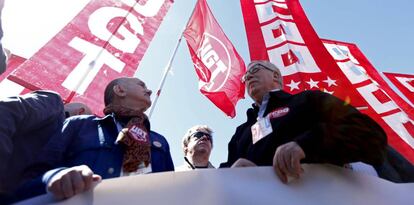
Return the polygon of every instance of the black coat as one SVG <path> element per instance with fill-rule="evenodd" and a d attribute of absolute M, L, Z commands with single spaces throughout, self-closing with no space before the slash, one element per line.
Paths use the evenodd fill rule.
<path fill-rule="evenodd" d="M 280 116 L 270 120 L 273 129 L 272 133 L 266 136 L 254 144 L 252 142 L 251 126 L 256 122 L 259 108 L 255 106 L 247 111 L 247 121 L 238 127 L 228 146 L 228 158 L 227 162 L 221 164 L 221 167 L 230 167 L 238 158 L 245 158 L 255 163 L 259 166 L 271 166 L 274 154 L 277 147 L 288 142 L 295 141 L 304 150 L 306 157 L 302 162 L 309 163 L 329 163 L 338 165 L 342 165 L 346 163 L 360 161 L 374 165 L 379 165 L 383 163 L 385 156 L 385 148 L 387 144 L 386 134 L 378 124 L 370 118 L 344 102 L 333 96 L 323 92 L 317 91 L 307 91 L 294 95 L 281 91 L 270 92 L 269 101 L 264 116 L 276 110 L 284 109 L 288 108 L 289 110 L 286 115 Z"/>

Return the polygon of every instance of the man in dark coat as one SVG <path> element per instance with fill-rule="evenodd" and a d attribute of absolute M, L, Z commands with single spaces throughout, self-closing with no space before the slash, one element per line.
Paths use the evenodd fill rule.
<path fill-rule="evenodd" d="M 287 176 L 299 177 L 302 172 L 301 163 L 328 163 L 340 165 L 350 162 L 360 161 L 372 165 L 379 165 L 384 161 L 387 142 L 386 135 L 380 126 L 369 117 L 361 113 L 350 105 L 331 95 L 320 91 L 306 91 L 293 95 L 283 91 L 282 75 L 275 65 L 267 61 L 253 61 L 248 65 L 248 70 L 243 78 L 249 95 L 255 102 L 252 108 L 247 111 L 247 121 L 238 127 L 228 146 L 228 160 L 220 166 L 222 167 L 255 165 L 262 166 L 273 166 L 276 173 L 283 183 L 287 183 Z"/>

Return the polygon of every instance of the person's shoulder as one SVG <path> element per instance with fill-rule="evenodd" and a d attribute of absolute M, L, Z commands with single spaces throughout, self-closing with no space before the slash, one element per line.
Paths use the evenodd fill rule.
<path fill-rule="evenodd" d="M 65 119 L 65 124 L 76 124 L 93 123 L 95 121 L 100 120 L 101 118 L 94 115 L 76 115 Z"/>
<path fill-rule="evenodd" d="M 54 98 L 59 100 L 62 101 L 62 99 L 60 95 L 56 92 L 49 90 L 39 90 L 35 91 L 28 93 L 22 96 L 25 98 L 40 97 Z"/>
<path fill-rule="evenodd" d="M 150 130 L 150 136 L 154 142 L 155 139 L 155 141 L 159 141 L 167 143 L 167 141 L 165 137 L 159 133 L 152 130 Z"/>

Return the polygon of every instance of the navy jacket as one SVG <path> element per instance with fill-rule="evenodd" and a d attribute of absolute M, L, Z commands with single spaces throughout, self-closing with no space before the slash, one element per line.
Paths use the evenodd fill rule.
<path fill-rule="evenodd" d="M 49 91 L 36 91 L 25 95 L 5 98 L 0 100 L 0 187 L 0 193 L 7 193 L 13 191 L 22 180 L 22 175 L 26 167 L 35 162 L 36 158 L 49 139 L 54 135 L 59 136 L 61 131 L 64 119 L 63 103 L 61 98 L 57 93 Z"/>
<path fill-rule="evenodd" d="M 19 199 L 21 199 L 45 193 L 45 186 L 49 179 L 55 174 L 65 168 L 81 165 L 88 165 L 94 173 L 101 175 L 103 179 L 118 177 L 120 176 L 124 151 L 124 146 L 115 144 L 115 142 L 118 132 L 115 119 L 113 115 L 108 115 L 102 118 L 90 115 L 72 116 L 66 120 L 63 127 L 62 134 L 50 140 L 41 156 L 41 162 L 34 166 L 27 172 L 27 176 L 35 176 L 39 170 L 50 170 L 30 182 L 22 186 L 17 194 Z M 168 142 L 163 136 L 155 132 L 150 131 L 151 147 L 151 160 L 152 172 L 174 171 L 174 167 L 170 153 Z M 149 131 L 150 129 L 148 120 L 146 125 Z"/>

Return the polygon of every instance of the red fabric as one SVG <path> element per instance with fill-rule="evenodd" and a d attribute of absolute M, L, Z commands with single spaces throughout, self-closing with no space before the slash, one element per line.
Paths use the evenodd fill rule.
<path fill-rule="evenodd" d="M 318 89 L 332 94 L 358 108 L 368 107 L 363 112 L 369 115 L 387 132 L 390 144 L 412 162 L 414 162 L 414 154 L 413 150 L 414 142 L 408 134 L 399 135 L 402 128 L 408 133 L 402 123 L 404 120 L 408 120 L 407 116 L 412 116 L 408 106 L 401 101 L 385 87 L 379 92 L 374 92 L 379 89 L 371 79 L 375 79 L 376 83 L 382 83 L 380 78 L 373 72 L 372 77 L 362 81 L 358 81 L 350 78 L 349 73 L 358 71 L 341 70 L 341 68 L 337 63 L 345 63 L 349 61 L 348 57 L 336 61 L 326 48 L 307 18 L 298 0 L 265 1 L 257 3 L 253 0 L 240 0 L 242 9 L 251 57 L 252 60 L 269 60 L 279 67 L 284 78 L 284 90 L 294 94 L 305 90 Z M 290 31 L 290 35 L 269 35 L 282 24 L 278 22 L 283 22 L 283 26 Z M 274 11 L 276 5 L 281 8 L 287 8 L 290 12 L 279 13 Z M 366 59 L 359 56 L 364 65 L 370 65 Z M 358 75 L 363 75 L 362 70 Z M 377 99 L 379 93 L 381 99 Z M 295 60 L 292 54 L 297 58 Z"/>
<path fill-rule="evenodd" d="M 133 76 L 163 18 L 174 0 L 158 1 L 145 1 L 132 5 L 136 1 L 92 0 L 64 28 L 26 62 L 25 62 L 8 78 L 31 89 L 47 89 L 57 91 L 66 102 L 74 101 L 86 103 L 96 115 L 102 115 L 104 87 L 113 79 L 124 76 Z M 114 36 L 110 37 L 113 32 Z"/>
<path fill-rule="evenodd" d="M 410 102 L 414 104 L 414 75 L 410 74 L 405 74 L 393 73 L 383 72 L 383 73 L 398 89 Z"/>
<path fill-rule="evenodd" d="M 0 75 L 0 81 L 1 81 L 8 77 L 9 74 L 11 73 L 25 61 L 26 61 L 26 59 L 20 56 L 12 54 L 8 60 L 7 65 L 6 71 L 4 73 Z"/>
<path fill-rule="evenodd" d="M 291 15 L 290 11 L 289 10 L 289 9 L 282 8 L 275 5 L 272 6 L 273 12 L 283 15 Z"/>
<path fill-rule="evenodd" d="M 298 63 L 298 59 L 297 57 L 293 52 L 292 50 L 288 50 L 290 51 L 281 55 L 284 66 L 286 67 L 296 63 L 297 61 Z"/>
<path fill-rule="evenodd" d="M 298 0 L 278 1 L 269 1 L 261 3 L 256 3 L 252 0 L 240 0 L 242 9 L 249 46 L 251 60 L 269 60 L 279 67 L 284 78 L 285 85 L 284 90 L 294 94 L 304 90 L 317 89 L 332 93 L 343 100 L 348 100 L 355 106 L 365 106 L 365 102 L 360 97 L 346 78 L 343 73 L 337 72 L 339 68 L 333 59 L 327 51 L 311 25 L 299 3 Z M 269 27 L 269 22 L 273 22 L 276 20 L 282 21 L 286 24 L 291 23 L 299 32 L 297 36 L 295 32 L 290 35 L 285 34 L 281 35 L 278 42 L 272 45 L 265 45 L 266 40 L 262 32 L 264 28 Z M 273 11 L 272 15 L 273 19 L 267 19 L 260 22 L 260 15 L 268 15 L 269 11 Z M 275 12 L 275 6 L 286 11 L 282 13 Z M 310 81 L 318 82 L 317 86 L 310 86 Z M 290 28 L 290 32 L 296 29 Z M 277 29 L 279 26 L 271 29 Z M 276 39 L 278 37 L 272 36 Z"/>
<path fill-rule="evenodd" d="M 235 106 L 238 100 L 244 97 L 245 87 L 240 81 L 246 70 L 244 62 L 234 47 L 221 28 L 211 12 L 205 0 L 198 0 L 194 11 L 188 23 L 184 33 L 190 52 L 199 81 L 200 92 L 203 94 L 221 110 L 228 116 L 233 117 L 236 115 Z"/>
<path fill-rule="evenodd" d="M 379 113 L 373 109 L 364 110 L 363 112 L 378 122 L 387 133 L 389 144 L 412 162 L 414 158 L 413 140 L 414 127 L 412 121 L 414 118 L 414 108 L 406 102 L 396 93 L 392 89 L 385 81 L 379 73 L 355 44 L 348 43 L 331 40 L 323 40 L 324 44 L 327 45 L 342 46 L 348 50 L 343 53 L 349 58 L 345 61 L 341 60 L 337 60 L 337 64 L 344 63 L 349 63 L 352 65 L 360 66 L 365 70 L 368 81 L 360 84 L 354 84 L 356 90 L 367 85 L 374 84 L 377 90 L 372 93 L 381 104 L 392 104 L 391 108 Z M 398 116 L 392 121 L 386 120 L 393 116 Z M 358 62 L 351 61 L 351 57 Z"/>
<path fill-rule="evenodd" d="M 377 99 L 383 104 L 390 101 L 390 99 L 387 95 L 386 97 L 385 93 L 381 90 L 380 89 L 374 92 L 373 93 L 373 94 L 376 98 Z"/>
<path fill-rule="evenodd" d="M 274 29 L 272 30 L 274 38 L 277 38 L 283 35 L 283 34 L 287 34 L 286 33 L 284 29 L 283 26 L 280 26 L 276 29 Z"/>

